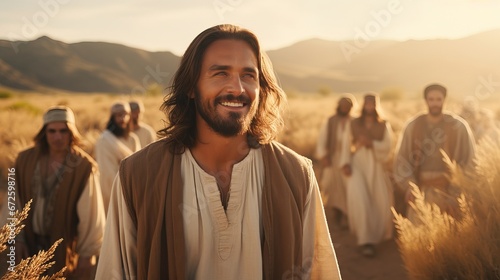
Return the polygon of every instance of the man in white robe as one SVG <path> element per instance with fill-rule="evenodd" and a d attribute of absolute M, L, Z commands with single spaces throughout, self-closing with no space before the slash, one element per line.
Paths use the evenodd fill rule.
<path fill-rule="evenodd" d="M 346 226 L 347 220 L 346 185 L 347 176 L 350 175 L 345 167 L 339 163 L 349 161 L 344 158 L 351 155 L 345 151 L 350 145 L 350 124 L 351 118 L 350 114 L 355 98 L 351 95 L 344 95 L 339 100 L 335 115 L 329 117 L 322 126 L 318 138 L 316 150 L 316 156 L 320 161 L 322 169 L 321 171 L 320 188 L 325 209 L 326 215 L 333 214 L 334 225 L 341 228 Z"/>
<path fill-rule="evenodd" d="M 139 101 L 131 101 L 129 103 L 131 110 L 131 119 L 130 123 L 131 127 L 131 131 L 136 134 L 140 141 L 141 148 L 143 148 L 152 142 L 156 140 L 156 136 L 155 132 L 153 128 L 147 124 L 141 121 L 141 114 L 144 113 L 144 105 Z"/>
<path fill-rule="evenodd" d="M 117 102 L 111 106 L 111 116 L 105 129 L 95 144 L 95 155 L 99 168 L 101 189 L 105 212 L 107 212 L 113 181 L 118 171 L 121 160 L 129 156 L 140 149 L 140 142 L 136 135 L 130 132 L 130 107 L 128 103 L 124 102 Z"/>
<path fill-rule="evenodd" d="M 364 98 L 364 102 L 361 117 L 355 119 L 351 122 L 352 138 L 352 154 L 351 165 L 352 173 L 348 180 L 347 187 L 347 198 L 349 227 L 356 236 L 362 254 L 368 257 L 375 256 L 375 244 L 391 238 L 393 230 L 391 207 L 393 203 L 393 189 L 387 173 L 384 169 L 384 164 L 388 159 L 392 145 L 392 130 L 390 124 L 381 118 L 377 109 L 378 97 L 372 94 L 367 94 Z"/>

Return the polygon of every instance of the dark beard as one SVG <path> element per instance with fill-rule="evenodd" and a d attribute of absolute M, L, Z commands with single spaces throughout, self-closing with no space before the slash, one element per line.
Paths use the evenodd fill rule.
<path fill-rule="evenodd" d="M 221 106 L 218 104 L 224 101 L 237 102 L 241 102 L 248 105 L 251 101 L 248 97 L 243 95 L 235 96 L 231 94 L 222 96 L 217 96 L 214 100 L 212 105 L 208 102 L 203 105 L 200 92 L 196 89 L 195 92 L 195 100 L 196 110 L 207 124 L 217 133 L 226 137 L 232 137 L 247 131 L 250 125 L 250 121 L 247 120 L 247 116 L 243 116 L 239 113 L 233 112 L 229 112 L 229 119 L 224 119 L 219 116 L 216 111 L 216 106 Z M 252 113 L 250 110 L 248 114 Z"/>
<path fill-rule="evenodd" d="M 112 133 L 117 137 L 128 137 L 129 133 L 129 131 L 128 127 L 125 129 L 115 123 L 113 117 L 109 120 L 109 121 L 106 128 L 108 130 Z"/>

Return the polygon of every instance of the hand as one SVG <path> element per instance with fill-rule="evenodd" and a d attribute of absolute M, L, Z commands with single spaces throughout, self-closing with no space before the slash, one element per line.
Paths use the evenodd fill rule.
<path fill-rule="evenodd" d="M 360 135 L 359 140 L 361 146 L 363 146 L 367 148 L 372 148 L 373 146 L 373 142 L 371 138 L 364 135 Z"/>
<path fill-rule="evenodd" d="M 76 268 L 71 274 L 71 279 L 90 279 L 90 277 L 92 269 L 95 265 L 95 261 L 94 256 L 88 257 L 84 257 L 80 256 L 78 259 L 77 267 Z"/>
<path fill-rule="evenodd" d="M 341 169 L 342 172 L 345 176 L 350 177 L 352 174 L 352 170 L 350 165 L 349 164 L 345 164 Z"/>

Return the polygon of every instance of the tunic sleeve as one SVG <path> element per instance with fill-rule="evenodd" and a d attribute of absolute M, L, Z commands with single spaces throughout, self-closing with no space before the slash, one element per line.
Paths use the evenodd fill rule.
<path fill-rule="evenodd" d="M 352 138 L 351 127 L 351 121 L 350 121 L 346 123 L 346 126 L 342 133 L 342 137 L 340 145 L 340 149 L 339 166 L 341 168 L 346 165 L 350 165 L 352 156 L 351 149 Z"/>
<path fill-rule="evenodd" d="M 104 209 L 98 177 L 94 172 L 91 172 L 87 183 L 77 203 L 77 211 L 79 219 L 78 229 L 78 239 L 76 251 L 83 257 L 89 257 L 100 254 L 99 253 L 102 243 L 104 232 L 105 218 Z"/>
<path fill-rule="evenodd" d="M 323 124 L 320 130 L 318 137 L 315 154 L 317 159 L 321 159 L 325 157 L 327 154 L 326 144 L 327 140 L 327 134 L 328 120 L 323 123 Z"/>
<path fill-rule="evenodd" d="M 113 185 L 107 218 L 104 238 L 96 274 L 96 279 L 136 279 L 137 250 L 136 239 L 137 230 L 131 219 L 123 196 L 119 173 L 116 177 Z"/>
<path fill-rule="evenodd" d="M 303 229 L 303 270 L 301 279 L 330 279 L 335 280 L 341 278 L 336 256 L 330 236 L 317 182 L 311 167 L 309 173 L 311 177 L 311 185 L 309 189 L 305 207 Z"/>
<path fill-rule="evenodd" d="M 385 162 L 388 158 L 391 152 L 393 139 L 392 129 L 389 123 L 387 121 L 383 139 L 379 141 L 373 141 L 373 146 L 376 160 L 380 162 Z"/>
<path fill-rule="evenodd" d="M 396 156 L 394 161 L 393 172 L 394 179 L 399 186 L 403 190 L 407 190 L 409 187 L 409 182 L 417 182 L 414 173 L 415 169 L 415 165 L 413 160 L 412 139 L 412 131 L 414 126 L 414 122 L 410 122 L 403 131 L 398 144 L 396 148 Z"/>
<path fill-rule="evenodd" d="M 454 158 L 458 165 L 465 169 L 472 168 L 473 164 L 473 159 L 475 155 L 475 142 L 474 137 L 471 130 L 469 126 L 465 121 L 461 121 L 458 134 L 457 144 L 454 152 L 455 156 Z"/>

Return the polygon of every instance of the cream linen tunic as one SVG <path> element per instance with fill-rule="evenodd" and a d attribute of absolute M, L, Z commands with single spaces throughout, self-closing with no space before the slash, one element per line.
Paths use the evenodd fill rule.
<path fill-rule="evenodd" d="M 122 137 L 117 137 L 108 130 L 105 130 L 95 144 L 95 157 L 98 165 L 100 176 L 100 184 L 105 212 L 107 215 L 113 181 L 118 171 L 121 160 L 141 149 L 138 137 L 134 133 L 130 133 L 128 138 L 126 139 Z"/>
<path fill-rule="evenodd" d="M 140 142 L 140 147 L 143 148 L 152 142 L 156 140 L 156 135 L 154 129 L 150 126 L 144 123 L 140 122 L 137 129 L 132 132 L 136 134 Z"/>
<path fill-rule="evenodd" d="M 221 205 L 220 194 L 214 177 L 206 173 L 196 162 L 188 149 L 182 156 L 181 171 L 184 184 L 182 211 L 183 210 L 186 256 L 186 279 L 250 279 L 255 280 L 262 279 L 262 255 L 261 251 L 263 234 L 261 214 L 261 200 L 264 177 L 264 167 L 261 149 L 251 149 L 250 153 L 240 162 L 234 165 L 231 178 L 230 197 L 226 213 Z M 98 266 L 96 279 L 136 279 L 136 230 L 128 211 L 124 199 L 120 180 L 118 175 L 115 180 L 111 196 L 104 241 Z M 326 223 L 316 180 L 312 180 L 314 185 L 309 186 L 308 194 L 304 212 L 303 260 L 305 266 L 313 260 L 316 222 L 325 224 L 322 228 L 326 229 Z M 331 244 L 328 234 L 322 234 L 320 243 Z M 339 271 L 335 260 L 331 265 L 333 271 Z M 309 272 L 305 271 L 301 279 L 310 279 Z"/>

